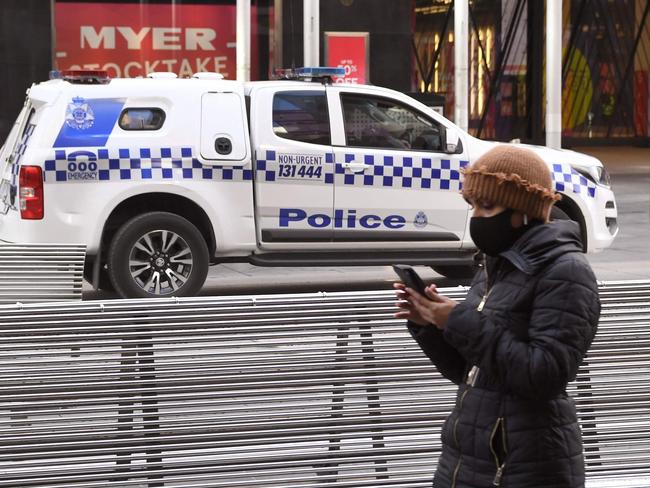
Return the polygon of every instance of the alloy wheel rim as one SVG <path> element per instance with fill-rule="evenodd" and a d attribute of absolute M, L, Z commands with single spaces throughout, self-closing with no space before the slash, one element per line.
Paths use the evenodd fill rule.
<path fill-rule="evenodd" d="M 132 280 L 145 292 L 152 295 L 169 295 L 175 293 L 183 287 L 189 278 L 194 264 L 192 252 L 186 241 L 177 233 L 167 230 L 153 230 L 141 236 L 135 243 L 131 249 L 129 257 L 129 270 Z"/>

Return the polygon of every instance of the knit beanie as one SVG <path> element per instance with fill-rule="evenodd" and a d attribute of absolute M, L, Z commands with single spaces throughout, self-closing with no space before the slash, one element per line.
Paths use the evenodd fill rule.
<path fill-rule="evenodd" d="M 545 162 L 535 153 L 531 150 L 511 145 L 504 144 L 495 147 L 484 154 L 469 167 L 461 170 L 464 175 L 462 194 L 466 199 L 479 200 L 485 200 L 523 213 L 534 219 L 547 221 L 552 204 L 562 197 L 553 190 L 553 184 L 551 174 Z"/>

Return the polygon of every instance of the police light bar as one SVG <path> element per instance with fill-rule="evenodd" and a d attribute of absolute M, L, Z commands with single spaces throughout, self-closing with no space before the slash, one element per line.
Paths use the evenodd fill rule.
<path fill-rule="evenodd" d="M 310 77 L 340 77 L 345 75 L 345 68 L 341 67 L 303 67 L 301 68 L 297 68 L 296 71 L 299 76 Z"/>
<path fill-rule="evenodd" d="M 302 67 L 298 68 L 276 69 L 275 72 L 276 77 L 280 79 L 295 80 L 330 80 L 334 77 L 340 77 L 345 76 L 345 68 L 339 67 Z"/>
<path fill-rule="evenodd" d="M 83 84 L 105 84 L 110 82 L 110 78 L 107 71 L 101 70 L 64 70 L 60 71 L 56 70 L 51 70 L 49 76 L 50 79 L 61 79 L 70 83 Z"/>

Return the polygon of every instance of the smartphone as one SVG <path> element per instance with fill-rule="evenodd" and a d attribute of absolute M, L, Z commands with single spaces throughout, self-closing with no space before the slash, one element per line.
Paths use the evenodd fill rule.
<path fill-rule="evenodd" d="M 426 297 L 425 292 L 426 285 L 421 278 L 411 266 L 407 265 L 396 264 L 392 266 L 394 270 L 399 277 L 402 282 L 408 287 L 416 291 L 422 295 Z"/>

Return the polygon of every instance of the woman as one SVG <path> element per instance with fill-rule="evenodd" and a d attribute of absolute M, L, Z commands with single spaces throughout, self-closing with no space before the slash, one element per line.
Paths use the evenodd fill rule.
<path fill-rule="evenodd" d="M 567 383 L 575 379 L 580 364 L 596 332 L 600 310 L 596 279 L 584 255 L 578 225 L 572 221 L 549 222 L 550 208 L 559 197 L 554 193 L 550 173 L 545 163 L 532 151 L 514 146 L 503 145 L 490 150 L 464 171 L 463 195 L 473 208 L 469 231 L 476 245 L 486 256 L 485 266 L 476 276 L 465 301 L 458 303 L 438 293 L 435 285 L 428 286 L 423 296 L 399 283 L 394 284 L 400 299 L 398 317 L 408 319 L 409 331 L 443 376 L 459 385 L 456 405 L 442 428 L 442 450 L 433 483 L 434 488 L 485 488 L 491 486 L 526 488 L 584 488 L 584 466 L 581 435 L 574 404 L 566 392 Z"/>

